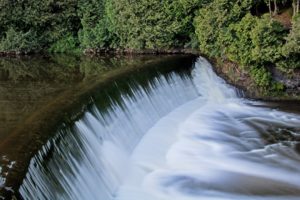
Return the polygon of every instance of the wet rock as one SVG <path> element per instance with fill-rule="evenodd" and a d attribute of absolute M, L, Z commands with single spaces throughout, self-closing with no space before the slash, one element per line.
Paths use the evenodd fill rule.
<path fill-rule="evenodd" d="M 289 73 L 285 73 L 281 71 L 274 67 L 273 67 L 271 68 L 270 69 L 271 74 L 272 72 L 273 79 L 284 84 L 287 89 L 300 90 L 300 72 L 299 70 L 295 70 Z"/>
<path fill-rule="evenodd" d="M 295 149 L 300 155 L 300 142 L 299 142 L 295 145 Z"/>
<path fill-rule="evenodd" d="M 291 128 L 281 128 L 273 129 L 275 128 L 272 128 L 268 129 L 266 134 L 263 135 L 265 140 L 267 144 L 273 144 L 281 142 L 287 142 L 285 141 L 293 142 L 300 141 L 300 134 L 299 136 L 300 131 L 299 129 Z"/>

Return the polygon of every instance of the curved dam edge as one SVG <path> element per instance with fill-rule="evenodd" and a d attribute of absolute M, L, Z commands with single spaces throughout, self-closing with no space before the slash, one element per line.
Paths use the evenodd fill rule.
<path fill-rule="evenodd" d="M 6 199 L 21 199 L 19 193 L 17 192 L 26 174 L 31 159 L 41 148 L 46 143 L 48 139 L 52 137 L 55 131 L 68 116 L 74 121 L 80 117 L 86 109 L 85 105 L 91 103 L 90 95 L 94 93 L 99 89 L 122 77 L 129 75 L 133 73 L 147 68 L 156 67 L 155 65 L 160 63 L 175 62 L 176 64 L 176 59 L 183 59 L 194 60 L 196 56 L 186 55 L 177 56 L 159 57 L 155 59 L 146 62 L 142 65 L 139 64 L 113 70 L 101 75 L 93 78 L 84 83 L 81 83 L 71 90 L 66 91 L 58 96 L 50 102 L 47 102 L 42 109 L 38 110 L 30 115 L 21 125 L 15 128 L 10 136 L 0 143 L 0 149 L 3 154 L 7 156 L 10 161 L 17 161 L 13 168 L 5 179 L 5 187 L 0 188 L 0 196 L 2 196 Z M 49 115 L 45 115 L 46 112 Z"/>

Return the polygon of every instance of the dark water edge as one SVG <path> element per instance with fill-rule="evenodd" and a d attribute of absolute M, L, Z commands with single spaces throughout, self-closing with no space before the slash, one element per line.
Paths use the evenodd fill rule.
<path fill-rule="evenodd" d="M 187 54 L 191 54 L 195 55 L 199 54 L 199 51 L 195 49 L 187 48 L 168 48 L 162 49 L 164 48 L 156 49 L 131 49 L 127 48 L 123 49 L 115 48 L 89 48 L 84 50 L 83 49 L 82 54 L 90 56 L 104 56 L 102 55 L 110 56 L 114 55 L 118 56 L 123 55 L 170 55 Z M 42 51 L 38 52 L 34 52 L 12 51 L 0 51 L 0 57 L 22 57 L 36 55 L 48 55 L 48 53 Z"/>
<path fill-rule="evenodd" d="M 62 124 L 69 124 L 80 118 L 89 105 L 93 100 L 93 96 L 113 84 L 115 80 L 123 79 L 134 74 L 144 72 L 151 77 L 151 70 L 165 72 L 171 71 L 181 66 L 191 66 L 196 57 L 188 55 L 182 55 L 178 56 L 139 56 L 99 57 L 95 58 L 66 56 L 42 57 L 10 58 L 0 59 L 0 88 L 2 92 L 0 103 L 3 115 L 0 119 L 0 135 L 1 141 L 0 146 L 2 171 L 1 175 L 6 178 L 5 184 L 6 188 L 1 188 L 0 194 L 8 199 L 15 195 L 19 199 L 18 194 L 14 194 L 10 191 L 18 191 L 18 188 L 26 173 L 30 160 Z M 8 166 L 12 166 L 11 170 Z M 8 173 L 7 177 L 4 173 Z"/>

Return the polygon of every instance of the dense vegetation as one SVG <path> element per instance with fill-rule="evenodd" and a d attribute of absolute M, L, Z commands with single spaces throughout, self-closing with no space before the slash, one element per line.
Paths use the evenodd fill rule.
<path fill-rule="evenodd" d="M 133 49 L 159 49 L 182 48 L 196 48 L 208 56 L 226 59 L 236 63 L 250 72 L 257 84 L 263 87 L 270 87 L 272 83 L 265 66 L 275 66 L 284 71 L 300 68 L 300 29 L 299 0 L 150 0 L 31 0 L 1 0 L 0 5 L 0 51 L 29 52 L 43 51 L 56 52 L 74 52 L 92 48 Z"/>

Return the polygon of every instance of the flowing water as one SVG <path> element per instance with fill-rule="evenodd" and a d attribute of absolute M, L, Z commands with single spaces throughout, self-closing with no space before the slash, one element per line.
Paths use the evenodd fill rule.
<path fill-rule="evenodd" d="M 206 59 L 199 58 L 192 68 L 180 73 L 175 71 L 164 74 L 157 74 L 145 83 L 133 78 L 125 82 L 114 82 L 113 89 L 101 90 L 98 97 L 92 98 L 92 102 L 81 118 L 70 124 L 66 124 L 60 128 L 55 137 L 48 142 L 31 161 L 28 172 L 19 191 L 24 200 L 47 200 L 51 199 L 76 200 L 156 200 L 241 199 L 280 199 L 284 200 L 300 198 L 300 155 L 297 151 L 300 134 L 300 115 L 285 112 L 271 108 L 267 104 L 243 99 L 239 93 L 215 74 Z M 116 94 L 109 91 L 119 91 L 116 99 Z"/>

